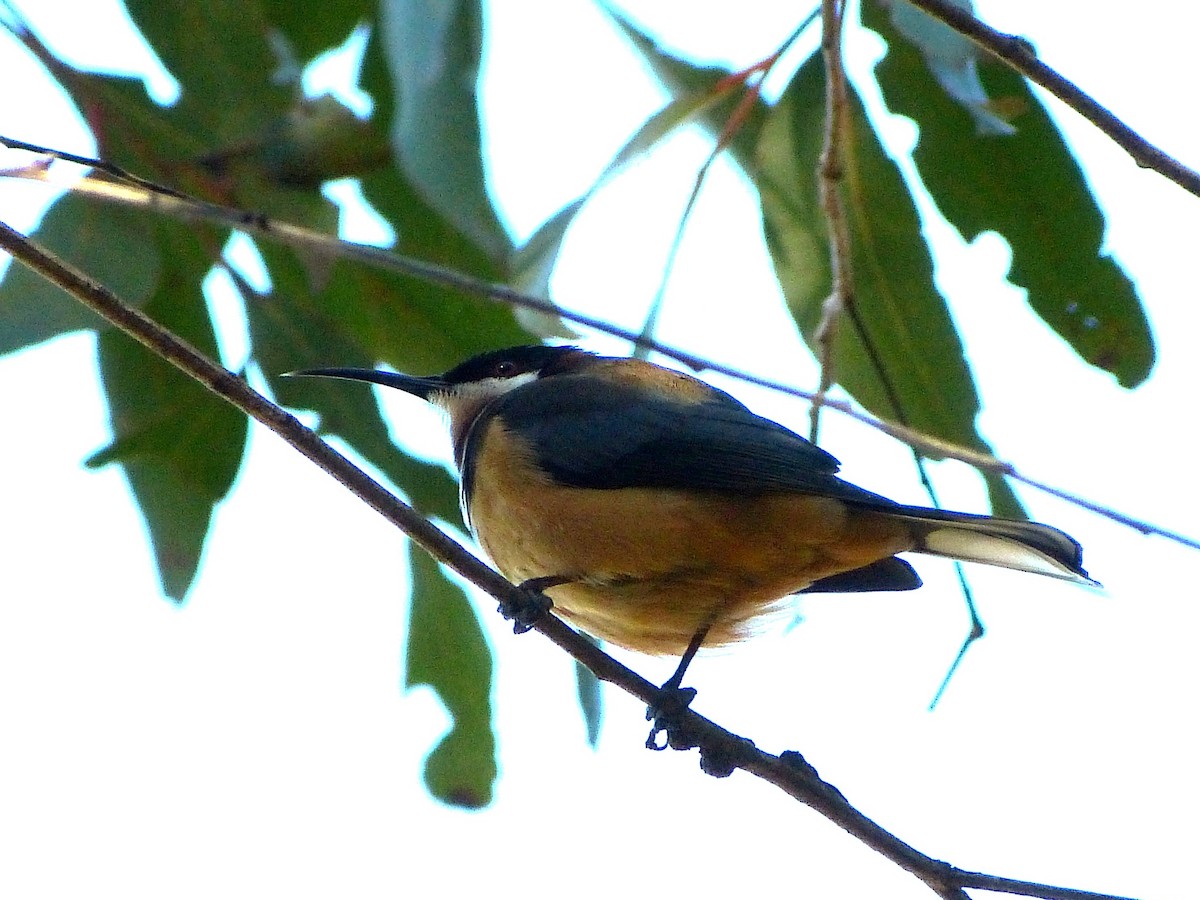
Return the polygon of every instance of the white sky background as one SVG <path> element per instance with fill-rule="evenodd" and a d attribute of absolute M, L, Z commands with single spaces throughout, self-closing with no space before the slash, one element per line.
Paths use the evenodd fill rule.
<path fill-rule="evenodd" d="M 700 775 L 694 754 L 646 753 L 640 705 L 611 690 L 600 749 L 589 750 L 574 701 L 571 662 L 537 635 L 514 638 L 485 598 L 477 604 L 498 658 L 495 692 L 502 772 L 494 807 L 472 815 L 431 802 L 420 783 L 420 761 L 446 722 L 431 694 L 400 691 L 406 576 L 400 539 L 385 523 L 274 438 L 257 430 L 237 488 L 218 512 L 201 579 L 182 609 L 160 598 L 142 528 L 118 469 L 84 473 L 79 462 L 109 441 L 90 337 L 74 335 L 0 361 L 0 412 L 6 427 L 0 494 L 0 897 L 417 896 L 519 891 L 528 896 L 607 896 L 625 890 L 700 896 L 930 897 L 922 886 L 815 815 L 742 773 L 722 782 Z M 774 752 L 796 748 L 865 812 L 923 851 L 968 869 L 1140 897 L 1193 897 L 1200 740 L 1195 727 L 1198 555 L 1024 490 L 1032 514 L 1077 536 L 1104 594 L 1029 575 L 970 569 L 988 637 L 974 648 L 938 710 L 925 709 L 967 626 L 949 563 L 918 559 L 927 587 L 914 595 L 805 598 L 799 627 L 701 660 L 691 672 L 700 711 Z M 940 285 L 948 292 L 986 403 L 982 426 L 1001 454 L 1038 478 L 1196 537 L 1195 413 L 1199 201 L 1136 165 L 1067 110 L 1059 114 L 1109 217 L 1109 247 L 1138 282 L 1160 345 L 1151 381 L 1132 394 L 1085 367 L 1001 283 L 1008 250 L 990 235 L 968 247 L 937 223 Z M 587 2 L 503 4 L 493 12 L 486 101 L 495 193 L 520 239 L 588 185 L 626 138 L 664 100 L 656 85 Z M 1188 5 L 1156 0 L 1131 8 L 1088 3 L 984 2 L 980 14 L 997 27 L 1026 35 L 1053 64 L 1164 149 L 1200 168 L 1200 127 L 1194 114 L 1198 14 Z M 816 371 L 779 306 L 753 199 L 730 167 L 718 167 L 701 199 L 671 285 L 660 337 L 756 372 L 812 387 Z M 687 133 L 620 179 L 579 218 L 554 286 L 560 303 L 637 327 L 706 143 Z M 770 52 L 807 9 L 768 3 L 629 5 L 679 50 L 740 67 Z M 92 147 L 67 104 L 12 41 L 0 41 L 0 133 L 87 154 Z M 41 2 L 20 4 L 48 43 L 86 66 L 143 70 L 109 3 Z M 852 481 L 907 502 L 923 502 L 906 450 L 831 412 L 821 438 Z M 395 429 L 429 452 L 445 453 L 426 409 L 394 397 Z M 947 507 L 981 509 L 979 481 L 961 465 L 933 466 Z M 0 183 L 0 218 L 29 229 L 46 188 Z M 756 409 L 803 431 L 804 405 L 722 381 Z M 651 679 L 665 679 L 674 662 L 621 655 Z M 859 40 L 848 51 L 860 72 L 875 51 Z M 897 119 L 889 128 L 903 151 L 915 132 Z M 231 363 L 241 364 L 236 322 L 224 342 Z"/>

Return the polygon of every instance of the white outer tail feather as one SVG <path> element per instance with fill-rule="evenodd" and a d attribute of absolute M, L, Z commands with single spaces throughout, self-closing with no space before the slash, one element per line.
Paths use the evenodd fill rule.
<path fill-rule="evenodd" d="M 907 507 L 900 514 L 915 527 L 918 543 L 914 550 L 926 554 L 949 557 L 1059 578 L 1093 586 L 1100 586 L 1081 566 L 1082 551 L 1077 542 L 1057 529 L 1037 523 L 997 519 L 991 517 Z"/>

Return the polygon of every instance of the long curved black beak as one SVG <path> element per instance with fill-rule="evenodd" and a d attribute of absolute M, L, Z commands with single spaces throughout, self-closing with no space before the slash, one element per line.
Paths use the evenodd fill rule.
<path fill-rule="evenodd" d="M 416 377 L 399 373 L 368 369 L 341 367 L 307 369 L 286 373 L 286 377 L 326 377 L 374 383 L 398 389 L 426 400 L 435 392 L 446 389 L 448 385 L 441 376 Z"/>

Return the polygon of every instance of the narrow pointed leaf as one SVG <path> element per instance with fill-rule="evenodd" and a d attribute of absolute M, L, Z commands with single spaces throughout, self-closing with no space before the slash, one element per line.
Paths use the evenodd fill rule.
<path fill-rule="evenodd" d="M 67 193 L 49 209 L 31 239 L 61 259 L 73 264 L 135 306 L 142 307 L 158 285 L 161 265 L 159 250 L 143 215 L 128 209 L 104 205 Z M 107 327 L 101 319 L 61 289 L 23 265 L 12 262 L 0 284 L 0 353 L 8 353 L 71 331 Z"/>
<path fill-rule="evenodd" d="M 99 337 L 100 372 L 112 422 L 113 446 L 97 461 L 121 463 L 149 533 L 164 594 L 181 603 L 195 577 L 214 508 L 230 489 L 242 458 L 248 430 L 246 416 L 120 332 L 105 331 Z M 164 271 L 161 286 L 145 306 L 146 314 L 215 359 L 218 348 L 199 285 L 209 263 L 195 236 L 186 227 L 162 222 L 155 228 L 163 254 Z"/>
<path fill-rule="evenodd" d="M 726 92 L 721 96 L 717 89 L 732 73 L 716 66 L 699 66 L 664 50 L 654 39 L 644 32 L 632 21 L 610 6 L 602 4 L 602 8 L 639 53 L 667 90 L 676 98 L 720 96 L 720 102 L 705 105 L 698 118 L 709 133 L 715 136 L 723 131 L 743 94 L 741 86 Z M 730 141 L 728 149 L 734 158 L 744 169 L 752 165 L 758 134 L 768 109 L 760 98 L 755 100 L 753 107 L 740 128 Z"/>
<path fill-rule="evenodd" d="M 603 719 L 603 695 L 601 683 L 594 673 L 580 662 L 576 661 L 575 666 L 577 698 L 583 715 L 588 743 L 593 747 L 597 746 Z"/>
<path fill-rule="evenodd" d="M 451 729 L 431 751 L 425 762 L 425 781 L 430 793 L 447 803 L 477 809 L 491 803 L 497 770 L 495 737 L 492 728 L 491 692 L 492 664 L 486 641 L 474 610 L 464 593 L 447 579 L 431 556 L 410 544 L 410 560 L 413 584 L 405 681 L 407 688 L 428 684 L 438 695 L 452 719 Z"/>
<path fill-rule="evenodd" d="M 380 18 L 380 41 L 392 79 L 394 107 L 391 135 L 396 162 L 424 200 L 496 263 L 507 259 L 512 245 L 497 217 L 485 187 L 478 101 L 476 93 L 482 47 L 482 11 L 478 0 L 449 0 L 433 4 L 419 0 L 386 0 Z"/>
<path fill-rule="evenodd" d="M 274 247 L 265 252 L 276 290 L 268 296 L 246 295 L 247 310 L 257 363 L 284 404 L 318 410 L 322 433 L 339 435 L 382 472 L 422 511 L 460 525 L 456 486 L 443 468 L 410 458 L 393 445 L 370 386 L 300 378 L 282 379 L 279 373 L 315 363 L 372 366 L 374 357 L 346 330 L 344 321 L 323 308 L 328 299 L 308 293 L 306 276 L 284 252 Z M 491 730 L 490 687 L 492 657 L 470 603 L 422 549 L 411 548 L 412 594 L 406 669 L 406 685 L 428 684 L 438 694 L 452 719 L 452 727 L 431 752 L 425 763 L 425 781 L 431 793 L 448 803 L 476 809 L 490 802 L 496 773 L 495 740 Z M 335 293 L 331 297 L 335 308 L 347 300 Z"/>
<path fill-rule="evenodd" d="M 980 404 L 957 332 L 932 277 L 932 259 L 922 237 L 916 208 L 897 167 L 883 150 L 856 94 L 851 89 L 847 121 L 844 199 L 852 241 L 856 318 L 846 313 L 840 321 L 834 345 L 834 378 L 867 409 L 883 417 L 900 420 L 921 431 L 977 449 L 989 449 L 974 427 Z M 822 142 L 824 111 L 824 74 L 821 60 L 814 57 L 802 66 L 765 123 L 758 149 L 758 182 L 769 249 L 788 304 L 807 343 L 816 350 L 815 335 L 830 288 L 829 248 L 824 215 L 819 206 L 815 172 Z M 988 480 L 994 510 L 1010 515 L 1019 514 L 1020 505 L 1003 479 Z"/>
<path fill-rule="evenodd" d="M 917 121 L 921 133 L 912 159 L 942 214 L 969 240 L 990 229 L 1007 239 L 1012 251 L 1010 282 L 1028 290 L 1028 301 L 1036 313 L 1088 363 L 1114 375 L 1122 386 L 1133 387 L 1145 380 L 1154 364 L 1155 350 L 1145 311 L 1127 274 L 1103 249 L 1105 222 L 1080 168 L 1043 105 L 1022 77 L 998 64 L 983 65 L 981 75 L 986 91 L 1008 111 L 1014 135 L 979 135 L 971 116 L 942 92 L 916 49 L 898 33 L 876 2 L 863 3 L 864 24 L 881 34 L 890 48 L 875 72 L 888 107 Z"/>
<path fill-rule="evenodd" d="M 579 198 L 566 206 L 545 222 L 524 245 L 516 249 L 510 268 L 512 272 L 512 286 L 523 293 L 550 301 L 549 285 L 565 238 L 575 217 L 585 204 L 585 198 Z M 530 332 L 542 338 L 572 339 L 578 337 L 577 332 L 558 316 L 535 309 L 520 308 L 513 311 L 517 321 Z"/>

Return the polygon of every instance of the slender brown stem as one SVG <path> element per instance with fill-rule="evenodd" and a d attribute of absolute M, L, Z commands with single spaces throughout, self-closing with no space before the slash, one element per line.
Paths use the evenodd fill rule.
<path fill-rule="evenodd" d="M 818 390 L 810 414 L 810 441 L 818 441 L 819 421 L 825 395 L 834 382 L 834 342 L 841 318 L 854 304 L 854 285 L 849 227 L 841 193 L 844 170 L 844 139 L 846 123 L 847 95 L 846 76 L 841 55 L 844 8 L 843 0 L 822 0 L 822 50 L 825 72 L 825 118 L 823 144 L 816 173 L 821 205 L 824 212 L 829 241 L 831 289 L 822 309 L 822 316 L 814 335 L 820 371 Z"/>

